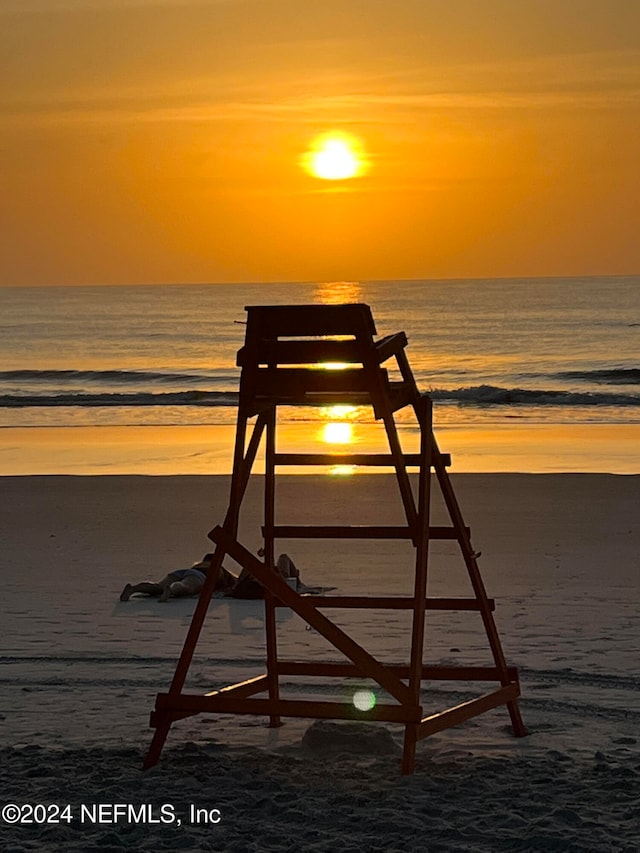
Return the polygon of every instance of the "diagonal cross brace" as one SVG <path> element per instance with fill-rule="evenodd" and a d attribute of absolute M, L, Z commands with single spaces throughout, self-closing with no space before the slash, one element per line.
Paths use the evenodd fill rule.
<path fill-rule="evenodd" d="M 285 580 L 269 569 L 227 532 L 218 525 L 209 534 L 209 538 L 222 548 L 231 558 L 248 571 L 269 591 L 327 639 L 341 652 L 360 668 L 362 676 L 371 678 L 402 704 L 412 706 L 415 701 L 410 690 L 405 684 L 322 613 L 312 604 L 289 587 Z"/>

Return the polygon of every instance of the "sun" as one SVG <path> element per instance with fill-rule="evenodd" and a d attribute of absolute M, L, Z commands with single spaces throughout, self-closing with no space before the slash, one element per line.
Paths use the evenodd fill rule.
<path fill-rule="evenodd" d="M 312 176 L 325 180 L 345 180 L 357 177 L 364 172 L 366 165 L 360 142 L 354 137 L 341 133 L 328 133 L 317 137 L 303 157 L 303 166 Z"/>

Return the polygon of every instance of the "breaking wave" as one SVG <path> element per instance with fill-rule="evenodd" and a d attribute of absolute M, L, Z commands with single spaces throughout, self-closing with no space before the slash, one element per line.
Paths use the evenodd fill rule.
<path fill-rule="evenodd" d="M 554 374 L 557 378 L 580 380 L 578 381 L 626 385 L 640 385 L 640 368 L 611 368 L 609 369 L 601 369 L 582 371 L 567 371 Z"/>
<path fill-rule="evenodd" d="M 237 405 L 238 395 L 237 391 L 192 389 L 160 392 L 142 391 L 130 392 L 96 392 L 16 393 L 0 394 L 0 408 L 49 407 L 61 406 L 72 407 L 113 407 L 192 406 L 227 407 Z M 480 406 L 589 406 L 640 407 L 640 394 L 604 392 L 577 392 L 561 390 L 506 388 L 489 385 L 479 385 L 452 389 L 432 389 L 427 393 L 435 401 Z M 172 374 L 172 381 L 177 377 Z"/>
<path fill-rule="evenodd" d="M 480 405 L 578 406 L 640 406 L 640 395 L 605 392 L 576 392 L 560 390 L 505 388 L 487 385 L 464 387 L 453 390 L 443 389 L 436 389 L 429 391 L 429 396 L 434 400 L 459 402 Z"/>
<path fill-rule="evenodd" d="M 157 384 L 173 384 L 177 382 L 188 384 L 225 378 L 232 374 L 236 374 L 237 370 L 221 371 L 220 375 L 211 373 L 128 370 L 121 369 L 113 370 L 58 370 L 54 369 L 46 370 L 35 370 L 23 369 L 19 370 L 0 371 L 0 382 L 16 382 L 29 385 L 34 384 L 48 384 L 55 382 L 62 384 L 75 384 L 79 383 L 100 385 L 109 384 L 140 384 L 144 383 Z"/>
<path fill-rule="evenodd" d="M 16 395 L 12 394 L 0 395 L 0 408 L 49 407 L 61 406 L 102 407 L 125 406 L 129 407 L 154 406 L 237 406 L 238 396 L 236 392 L 193 391 L 154 393 L 100 393 L 96 394 L 78 393 L 38 395 Z"/>

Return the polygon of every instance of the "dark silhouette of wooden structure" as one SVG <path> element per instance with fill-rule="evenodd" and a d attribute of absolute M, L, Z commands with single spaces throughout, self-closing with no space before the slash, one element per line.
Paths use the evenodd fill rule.
<path fill-rule="evenodd" d="M 200 596 L 169 691 L 158 694 L 150 725 L 156 729 L 144 766 L 156 764 L 173 721 L 204 712 L 265 715 L 275 727 L 282 717 L 385 720 L 405 725 L 402 773 L 413 772 L 416 741 L 506 703 L 515 736 L 527 734 L 518 707 L 519 686 L 517 670 L 507 665 L 493 617 L 494 601 L 487 597 L 474 550 L 447 472 L 450 457 L 440 452 L 432 429 L 432 408 L 429 396 L 418 391 L 405 351 L 407 339 L 403 331 L 378 340 L 369 305 L 359 304 L 335 305 L 249 306 L 244 348 L 237 353 L 241 373 L 237 427 L 229 507 L 223 523 L 208 534 L 216 546 L 212 568 Z M 410 539 L 415 549 L 415 579 L 413 596 L 301 596 L 274 570 L 275 542 L 278 538 L 358 539 Z M 298 526 L 275 524 L 275 483 L 277 466 L 326 465 L 335 463 L 394 467 L 407 525 L 399 526 Z M 201 696 L 184 693 L 183 688 L 224 556 L 229 555 L 265 586 L 266 672 L 260 676 Z M 277 406 L 338 404 L 369 404 L 384 426 L 389 446 L 389 454 L 276 453 Z M 428 666 L 423 663 L 425 610 L 477 610 L 482 617 L 494 666 Z M 384 665 L 322 612 L 334 608 L 406 609 L 413 613 L 407 664 Z M 360 677 L 374 681 L 391 699 L 362 712 L 343 702 L 284 699 L 279 692 L 280 676 Z M 289 607 L 349 659 L 349 663 L 285 661 L 277 655 L 276 608 Z M 436 598 L 427 596 L 427 572 L 430 539 L 457 540 L 475 594 L 469 598 Z M 265 440 L 264 560 L 259 560 L 237 541 L 239 512 L 262 436 Z M 478 697 L 425 717 L 421 703 L 422 680 L 497 681 L 498 687 Z M 409 454 L 402 451 L 393 413 L 405 406 L 412 406 L 420 427 L 420 453 Z M 452 525 L 445 527 L 430 526 L 430 494 L 432 479 L 439 485 Z M 416 501 L 407 469 L 418 468 Z M 385 363 L 399 370 L 400 380 L 391 381 Z M 337 362 L 347 366 L 340 370 L 318 369 L 324 364 Z M 249 420 L 256 417 L 252 432 L 248 435 Z"/>

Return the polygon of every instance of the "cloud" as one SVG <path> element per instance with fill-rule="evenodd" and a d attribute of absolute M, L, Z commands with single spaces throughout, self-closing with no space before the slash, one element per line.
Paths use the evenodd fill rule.
<path fill-rule="evenodd" d="M 0 14 L 27 14 L 72 12 L 107 11 L 115 9 L 132 8 L 190 7 L 224 5 L 237 5 L 247 0 L 0 0 Z"/>
<path fill-rule="evenodd" d="M 278 121 L 306 123 L 331 120 L 355 122 L 410 121 L 420 114 L 436 114 L 480 111 L 485 113 L 539 111 L 610 111 L 624 108 L 633 113 L 640 103 L 640 52 L 622 51 L 470 65 L 445 66 L 385 73 L 340 72 L 307 79 L 275 71 L 261 80 L 249 72 L 243 79 L 213 72 L 197 77 L 115 85 L 78 83 L 73 87 L 21 97 L 6 90 L 0 98 L 5 121 L 35 123 L 148 123 Z"/>
<path fill-rule="evenodd" d="M 362 94 L 263 101 L 212 102 L 205 100 L 166 104 L 146 97 L 139 101 L 67 101 L 18 104 L 3 110 L 3 122 L 47 124 L 86 123 L 90 124 L 145 123 L 179 123 L 263 121 L 283 121 L 315 124 L 319 121 L 388 122 L 391 115 L 413 121 L 417 113 L 428 114 L 480 111 L 484 113 L 545 110 L 572 111 L 607 111 L 636 106 L 640 101 L 640 88 L 620 91 L 592 93 L 581 91 L 506 94 L 501 92 L 463 93 L 446 92 L 417 95 L 386 95 Z"/>

